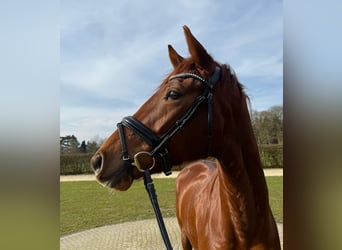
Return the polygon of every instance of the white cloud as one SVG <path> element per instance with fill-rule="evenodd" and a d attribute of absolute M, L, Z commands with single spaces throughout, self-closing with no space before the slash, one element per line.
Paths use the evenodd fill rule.
<path fill-rule="evenodd" d="M 275 54 L 273 55 L 268 56 L 270 57 L 258 58 L 242 59 L 240 64 L 237 68 L 236 70 L 242 75 L 246 77 L 275 77 L 275 78 L 284 76 L 283 75 L 283 71 L 282 54 L 282 53 L 277 55 Z"/>
<path fill-rule="evenodd" d="M 88 141 L 89 140 L 96 135 L 98 135 L 102 138 L 106 138 L 110 136 L 110 134 L 116 130 L 116 124 L 124 117 L 128 115 L 132 115 L 136 110 L 134 107 L 130 108 L 125 108 L 117 109 L 114 107 L 110 109 L 95 109 L 88 107 L 79 107 L 65 108 L 61 107 L 61 113 L 60 118 L 63 122 L 60 127 L 60 133 L 62 136 L 75 134 L 79 141 L 84 140 Z"/>
<path fill-rule="evenodd" d="M 61 26 L 61 71 L 62 97 L 72 99 L 73 92 L 80 102 L 68 101 L 67 105 L 61 104 L 61 133 L 84 134 L 90 134 L 87 138 L 97 135 L 99 130 L 108 131 L 107 123 L 114 125 L 109 121 L 115 116 L 118 121 L 125 115 L 132 114 L 154 91 L 165 76 L 171 69 L 167 52 L 167 44 L 171 44 L 183 57 L 188 55 L 185 39 L 183 34 L 182 25 L 187 24 L 197 38 L 218 61 L 231 64 L 239 77 L 276 78 L 278 83 L 282 75 L 282 8 L 279 2 L 248 1 L 224 1 L 214 4 L 209 0 L 198 1 L 190 4 L 181 0 L 170 2 L 153 1 L 147 5 L 145 1 L 137 1 L 133 4 L 127 1 L 75 2 L 63 1 L 61 11 L 62 15 Z M 117 100 L 127 100 L 132 104 L 132 108 L 126 107 L 119 111 L 112 107 Z M 247 84 L 251 92 L 257 91 L 260 86 L 255 87 L 253 81 Z M 266 96 L 256 94 L 255 102 L 262 102 Z M 68 94 L 62 95 L 65 90 L 69 90 Z M 268 92 L 268 96 L 273 94 Z"/>

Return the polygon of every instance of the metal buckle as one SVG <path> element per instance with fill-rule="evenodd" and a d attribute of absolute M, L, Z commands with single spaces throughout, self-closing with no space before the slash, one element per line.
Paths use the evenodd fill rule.
<path fill-rule="evenodd" d="M 132 162 L 132 165 L 136 167 L 137 167 L 138 170 L 142 172 L 145 172 L 146 169 L 151 170 L 155 165 L 155 159 L 150 152 L 142 151 L 134 155 L 134 162 Z M 152 165 L 149 167 L 145 167 L 146 163 L 148 164 L 146 165 Z"/>
<path fill-rule="evenodd" d="M 122 159 L 124 160 L 122 161 L 129 161 L 130 159 L 128 154 L 126 154 L 128 155 L 124 154 Z"/>

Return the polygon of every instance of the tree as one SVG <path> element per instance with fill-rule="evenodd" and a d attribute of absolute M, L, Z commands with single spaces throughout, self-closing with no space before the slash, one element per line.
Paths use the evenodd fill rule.
<path fill-rule="evenodd" d="M 66 135 L 68 136 L 60 137 L 60 152 L 63 153 L 72 153 L 79 152 L 79 148 L 78 148 L 80 144 L 77 139 L 74 135 Z"/>
<path fill-rule="evenodd" d="M 104 143 L 105 139 L 101 138 L 100 137 L 99 135 L 95 135 L 92 139 L 89 139 L 91 140 L 87 142 L 87 148 L 88 152 L 92 152 L 92 153 L 96 152 L 99 147 Z"/>
<path fill-rule="evenodd" d="M 79 152 L 86 153 L 87 151 L 87 146 L 84 140 L 83 140 L 79 149 L 81 151 Z"/>
<path fill-rule="evenodd" d="M 88 141 L 87 144 L 87 148 L 88 152 L 94 153 L 95 152 L 96 152 L 99 147 L 100 146 L 96 143 L 98 142 L 92 141 Z"/>
<path fill-rule="evenodd" d="M 271 124 L 272 124 L 271 131 L 271 135 L 273 139 L 276 143 L 281 144 L 283 143 L 283 110 L 282 106 L 274 106 L 268 111 L 270 112 Z"/>
<path fill-rule="evenodd" d="M 282 106 L 272 106 L 269 110 L 265 111 L 253 111 L 251 116 L 252 122 L 253 127 L 256 138 L 259 145 L 266 144 L 283 144 L 283 110 Z"/>

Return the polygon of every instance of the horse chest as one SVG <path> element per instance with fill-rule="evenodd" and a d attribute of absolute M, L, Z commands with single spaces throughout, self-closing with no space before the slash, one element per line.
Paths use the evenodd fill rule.
<path fill-rule="evenodd" d="M 196 169 L 197 179 L 195 177 L 193 169 L 186 169 L 178 178 L 177 207 L 178 217 L 181 222 L 182 233 L 185 234 L 195 249 L 236 249 L 236 242 L 234 228 L 230 218 L 229 211 L 226 201 L 222 201 L 220 195 L 220 187 L 218 181 L 216 169 L 206 168 L 202 169 L 198 165 Z M 191 178 L 192 182 L 189 182 Z"/>

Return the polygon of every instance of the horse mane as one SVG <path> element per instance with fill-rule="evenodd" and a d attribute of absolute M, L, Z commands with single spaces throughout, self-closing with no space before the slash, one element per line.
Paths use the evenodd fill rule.
<path fill-rule="evenodd" d="M 239 137 L 245 142 L 241 143 L 243 144 L 242 151 L 245 151 L 247 146 L 249 151 L 251 147 L 257 150 L 257 146 L 251 121 L 251 114 L 252 110 L 251 105 L 251 101 L 249 97 L 245 91 L 245 87 L 239 80 L 236 75 L 234 71 L 229 64 L 221 65 L 222 71 L 222 82 L 231 84 L 228 86 L 230 94 L 229 98 L 231 98 L 231 105 L 235 106 L 235 108 L 230 108 L 231 112 L 236 113 L 233 115 L 244 127 L 243 132 Z M 232 221 L 236 231 L 236 235 L 242 245 L 246 245 L 247 243 L 248 236 L 246 233 L 246 228 L 248 224 L 246 216 L 243 212 L 245 209 L 246 201 L 242 195 L 240 194 L 238 189 L 230 191 L 235 192 L 235 199 L 239 201 L 237 202 L 228 203 Z M 238 207 L 232 207 L 231 204 L 239 204 Z M 252 176 L 248 176 L 249 182 L 254 182 L 251 180 Z M 223 162 L 218 161 L 220 165 Z"/>

